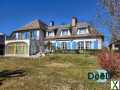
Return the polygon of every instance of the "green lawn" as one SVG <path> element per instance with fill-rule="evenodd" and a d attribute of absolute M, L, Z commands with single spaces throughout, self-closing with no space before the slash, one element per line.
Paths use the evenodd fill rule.
<path fill-rule="evenodd" d="M 7 71 L 9 72 L 13 72 L 16 70 L 21 70 L 25 71 L 22 76 L 15 77 L 14 75 L 10 77 L 6 77 L 2 76 L 0 77 L 1 83 L 0 90 L 109 90 L 110 85 L 109 83 L 105 84 L 101 84 L 97 83 L 94 81 L 88 80 L 88 75 L 87 77 L 88 72 L 93 71 L 100 68 L 97 63 L 96 57 L 94 56 L 87 56 L 76 54 L 54 54 L 56 55 L 52 55 L 38 58 L 20 58 L 10 57 L 12 58 L 4 57 L 5 58 L 1 57 L 0 60 L 0 68 L 1 72 Z"/>

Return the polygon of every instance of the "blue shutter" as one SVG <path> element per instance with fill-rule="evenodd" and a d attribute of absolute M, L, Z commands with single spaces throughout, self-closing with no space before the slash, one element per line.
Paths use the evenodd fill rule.
<path fill-rule="evenodd" d="M 67 49 L 71 49 L 71 42 L 67 42 Z"/>
<path fill-rule="evenodd" d="M 94 41 L 91 41 L 91 49 L 94 49 Z"/>
<path fill-rule="evenodd" d="M 98 40 L 97 40 L 95 41 L 94 42 L 94 49 L 98 49 Z"/>
<path fill-rule="evenodd" d="M 30 37 L 30 33 L 28 32 L 26 32 L 26 38 L 29 39 Z"/>
<path fill-rule="evenodd" d="M 25 39 L 27 39 L 25 37 L 25 33 L 27 32 L 23 32 L 22 34 L 22 38 Z"/>
<path fill-rule="evenodd" d="M 72 44 L 72 49 L 76 49 L 76 45 L 77 45 L 75 41 L 73 41 Z"/>
<path fill-rule="evenodd" d="M 24 35 L 25 39 L 28 39 L 28 32 L 25 32 L 25 37 Z"/>
<path fill-rule="evenodd" d="M 56 43 L 54 43 L 56 42 L 52 43 L 52 46 L 55 50 L 56 48 Z"/>
<path fill-rule="evenodd" d="M 71 49 L 73 49 L 73 41 L 71 41 L 72 46 Z"/>
<path fill-rule="evenodd" d="M 57 43 L 57 48 L 60 48 L 60 42 L 59 41 L 55 42 Z"/>

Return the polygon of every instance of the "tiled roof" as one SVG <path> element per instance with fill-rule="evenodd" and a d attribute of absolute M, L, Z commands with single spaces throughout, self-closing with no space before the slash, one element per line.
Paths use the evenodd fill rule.
<path fill-rule="evenodd" d="M 89 31 L 91 35 L 103 35 L 103 34 L 97 31 L 96 30 L 96 29 L 92 27 L 88 27 L 90 28 Z"/>
<path fill-rule="evenodd" d="M 48 26 L 47 31 L 52 31 L 59 28 L 57 27 L 59 26 Z"/>
<path fill-rule="evenodd" d="M 60 25 L 48 26 L 47 30 L 50 31 L 57 29 L 61 30 L 62 29 L 69 29 L 66 27 L 64 27 L 71 24 L 67 24 L 65 25 Z"/>
<path fill-rule="evenodd" d="M 76 27 L 72 27 L 72 35 L 76 35 L 77 33 L 77 28 L 88 28 L 89 32 L 89 35 L 94 36 L 103 36 L 103 34 L 99 32 L 94 28 L 91 26 L 86 22 L 81 22 L 77 23 L 77 26 Z M 55 25 L 57 26 L 52 26 L 48 27 L 48 30 L 46 31 L 53 31 L 57 29 L 57 35 L 60 35 L 58 34 L 62 31 L 60 30 L 67 29 L 69 28 L 65 27 L 65 25 L 57 25 L 59 26 Z M 71 24 L 66 24 L 66 26 L 69 25 Z"/>
<path fill-rule="evenodd" d="M 35 20 L 33 21 L 30 23 L 29 23 L 22 27 L 16 30 L 15 32 L 27 30 L 42 29 L 48 31 L 52 31 L 57 30 L 57 35 L 59 35 L 61 30 L 65 29 L 69 29 L 67 28 L 71 26 L 70 24 L 63 25 L 59 25 L 49 26 L 47 25 L 43 22 L 39 20 Z M 77 33 L 77 28 L 87 28 L 85 27 L 89 28 L 89 34 L 93 36 L 103 36 L 102 33 L 96 31 L 96 29 L 91 26 L 86 22 L 78 22 L 76 26 L 77 27 L 71 27 L 72 31 L 71 30 L 72 34 L 72 35 L 76 35 Z"/>
<path fill-rule="evenodd" d="M 16 31 L 28 30 L 35 29 L 44 29 L 47 25 L 41 21 L 39 20 L 35 20 L 30 23 L 26 24 L 27 25 L 20 27 L 22 28 L 17 29 Z"/>

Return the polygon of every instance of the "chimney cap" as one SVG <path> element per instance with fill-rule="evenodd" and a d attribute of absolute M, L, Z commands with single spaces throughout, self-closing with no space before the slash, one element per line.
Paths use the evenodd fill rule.
<path fill-rule="evenodd" d="M 77 19 L 74 15 L 72 18 L 72 27 L 75 27 L 77 24 Z"/>
<path fill-rule="evenodd" d="M 78 18 L 74 16 L 71 18 L 73 18 L 77 19 Z"/>
<path fill-rule="evenodd" d="M 54 21 L 52 19 L 49 24 L 49 26 L 54 26 Z"/>

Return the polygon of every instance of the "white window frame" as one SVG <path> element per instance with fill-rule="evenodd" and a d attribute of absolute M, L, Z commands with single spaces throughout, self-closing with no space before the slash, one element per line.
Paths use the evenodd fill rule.
<path fill-rule="evenodd" d="M 78 28 L 77 31 L 77 35 L 84 34 L 88 33 L 87 32 L 87 29 L 85 28 Z M 81 32 L 82 29 L 84 32 Z"/>

